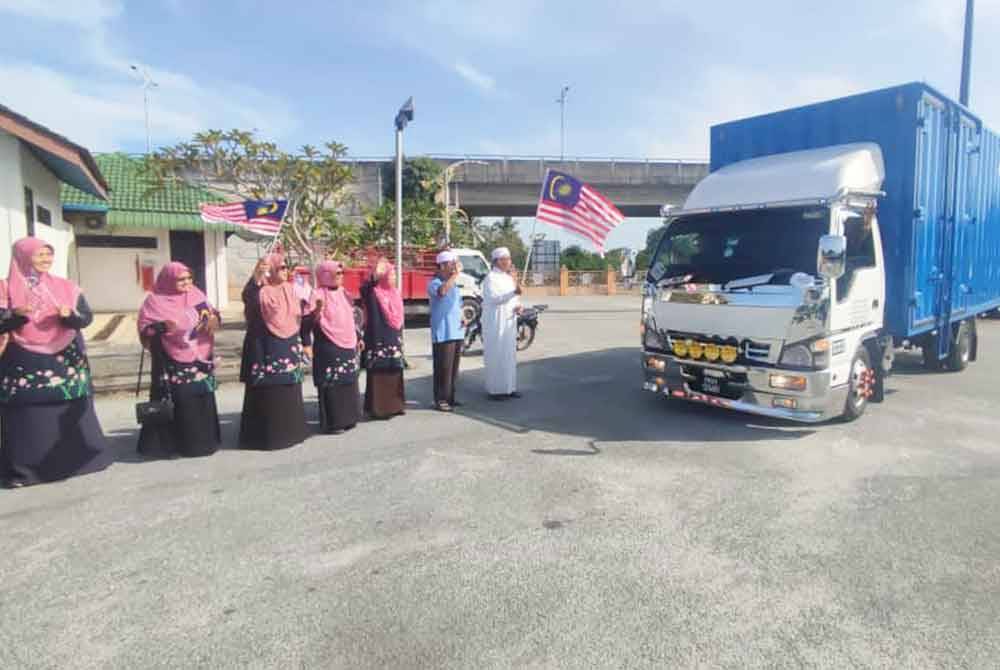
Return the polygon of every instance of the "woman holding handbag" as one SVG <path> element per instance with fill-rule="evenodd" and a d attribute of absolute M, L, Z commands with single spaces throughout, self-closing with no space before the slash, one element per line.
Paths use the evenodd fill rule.
<path fill-rule="evenodd" d="M 9 336 L 0 358 L 0 413 L 3 433 L 0 454 L 0 477 L 8 488 L 62 479 L 103 470 L 112 462 L 112 456 L 94 409 L 90 370 L 81 330 L 91 323 L 93 316 L 80 288 L 72 282 L 50 274 L 54 253 L 52 246 L 37 238 L 29 237 L 17 241 L 13 247 L 8 280 L 0 283 L 0 333 Z"/>
<path fill-rule="evenodd" d="M 153 291 L 145 300 L 139 312 L 138 323 L 139 336 L 144 348 L 150 351 L 152 359 L 151 402 L 169 406 L 172 411 L 161 412 L 158 416 L 142 423 L 137 451 L 145 456 L 207 456 L 217 452 L 221 438 L 215 394 L 217 385 L 214 373 L 214 334 L 221 322 L 219 312 L 210 304 L 203 292 L 194 285 L 192 271 L 180 262 L 171 262 L 163 267 L 157 277 Z"/>
<path fill-rule="evenodd" d="M 300 300 L 289 280 L 289 270 L 282 253 L 271 253 L 259 262 L 242 295 L 244 304 L 247 330 L 244 340 L 240 379 L 246 385 L 240 430 L 239 446 L 249 449 L 273 450 L 287 448 L 303 442 L 308 436 L 301 384 L 310 362 L 302 341 L 302 310 Z"/>
<path fill-rule="evenodd" d="M 312 291 L 309 302 L 309 314 L 306 318 L 306 329 L 311 330 L 313 343 L 313 377 L 319 398 L 319 413 L 322 432 L 337 434 L 354 428 L 360 419 L 359 364 L 358 355 L 364 344 L 359 340 L 352 302 L 341 284 L 344 272 L 342 264 L 334 261 L 324 261 L 316 267 L 317 288 Z"/>

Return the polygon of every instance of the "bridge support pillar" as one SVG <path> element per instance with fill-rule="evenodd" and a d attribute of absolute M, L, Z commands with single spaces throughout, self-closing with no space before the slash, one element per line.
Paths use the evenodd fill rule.
<path fill-rule="evenodd" d="M 560 275 L 559 296 L 565 296 L 569 294 L 569 272 L 566 266 L 562 266 L 560 271 Z"/>
<path fill-rule="evenodd" d="M 607 288 L 607 293 L 610 297 L 616 295 L 616 274 L 615 270 L 609 267 L 607 270 L 606 280 Z"/>

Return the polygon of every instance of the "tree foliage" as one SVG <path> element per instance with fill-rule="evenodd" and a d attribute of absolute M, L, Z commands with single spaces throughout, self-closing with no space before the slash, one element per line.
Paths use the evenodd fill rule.
<path fill-rule="evenodd" d="M 648 269 L 666 229 L 666 224 L 651 230 L 647 233 L 645 248 L 639 252 L 636 261 L 636 265 L 639 270 L 644 270 Z"/>
<path fill-rule="evenodd" d="M 516 222 L 510 217 L 506 217 L 491 224 L 476 223 L 474 227 L 476 240 L 475 247 L 479 250 L 488 258 L 493 250 L 499 247 L 506 247 L 510 250 L 513 263 L 518 268 L 523 268 L 527 253 L 527 247 L 517 228 Z"/>
<path fill-rule="evenodd" d="M 346 223 L 339 221 L 334 213 L 352 198 L 347 188 L 353 176 L 350 168 L 340 161 L 346 154 L 346 146 L 331 141 L 319 148 L 304 145 L 298 154 L 290 154 L 279 148 L 276 143 L 259 139 L 252 132 L 233 129 L 229 131 L 211 130 L 194 135 L 193 140 L 161 149 L 146 159 L 146 173 L 151 190 L 161 189 L 170 183 L 179 181 L 203 187 L 235 198 L 248 199 L 285 199 L 289 202 L 281 235 L 284 247 L 314 261 L 314 240 L 335 239 L 337 244 L 346 244 L 355 234 Z"/>

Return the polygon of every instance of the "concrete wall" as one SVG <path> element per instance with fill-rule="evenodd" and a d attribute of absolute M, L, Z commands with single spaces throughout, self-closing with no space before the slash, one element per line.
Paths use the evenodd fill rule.
<path fill-rule="evenodd" d="M 170 260 L 169 243 L 169 231 L 158 229 L 103 228 L 98 231 L 87 231 L 80 227 L 80 235 L 90 232 L 103 235 L 156 238 L 157 245 L 156 249 L 75 247 L 74 267 L 76 274 L 74 278 L 82 288 L 92 309 L 98 312 L 129 312 L 138 310 L 147 293 L 143 288 L 138 268 L 148 264 L 153 266 L 155 272 Z"/>
<path fill-rule="evenodd" d="M 20 149 L 21 168 L 23 185 L 32 188 L 36 212 L 35 235 L 52 245 L 55 250 L 55 255 L 52 273 L 64 277 L 68 276 L 69 257 L 73 244 L 73 230 L 63 219 L 60 197 L 60 182 L 35 156 L 22 142 Z M 37 209 L 40 206 L 49 210 L 51 217 L 51 225 L 42 224 L 37 219 Z"/>
<path fill-rule="evenodd" d="M 51 215 L 51 226 L 35 221 L 36 236 L 51 244 L 56 252 L 52 273 L 61 276 L 68 276 L 69 256 L 73 241 L 73 229 L 63 220 L 61 203 L 59 197 L 60 181 L 31 152 L 20 140 L 0 130 L 0 275 L 6 276 L 10 261 L 10 253 L 13 242 L 27 235 L 24 187 L 32 189 L 36 212 L 39 205 L 48 209 Z"/>
<path fill-rule="evenodd" d="M 9 265 L 11 245 L 17 239 L 24 236 L 26 232 L 24 210 L 23 184 L 20 163 L 20 140 L 0 130 L 0 276 L 6 277 Z"/>
<path fill-rule="evenodd" d="M 142 267 L 152 267 L 154 277 L 171 258 L 169 230 L 146 228 L 105 228 L 95 231 L 88 231 L 83 224 L 84 215 L 71 213 L 70 218 L 78 229 L 81 235 L 92 234 L 154 238 L 157 245 L 155 249 L 132 248 L 99 248 L 74 246 L 72 267 L 74 280 L 82 287 L 93 310 L 97 312 L 130 312 L 138 310 L 146 295 L 141 276 Z M 206 266 L 205 271 L 207 298 L 221 310 L 227 307 L 229 301 L 228 290 L 225 233 L 208 231 L 204 233 Z"/>

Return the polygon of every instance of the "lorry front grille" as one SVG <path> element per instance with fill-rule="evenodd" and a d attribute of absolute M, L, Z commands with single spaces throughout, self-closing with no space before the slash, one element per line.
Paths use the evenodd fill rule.
<path fill-rule="evenodd" d="M 743 354 L 747 359 L 768 362 L 770 357 L 771 349 L 771 345 L 766 343 L 760 343 L 749 340 L 743 341 Z"/>

